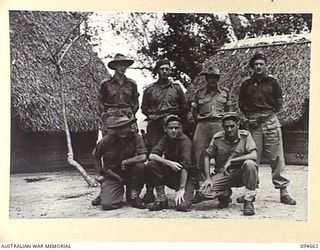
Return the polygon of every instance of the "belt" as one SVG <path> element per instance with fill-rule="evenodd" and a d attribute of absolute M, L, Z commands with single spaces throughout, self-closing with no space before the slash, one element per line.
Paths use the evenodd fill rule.
<path fill-rule="evenodd" d="M 247 116 L 248 119 L 255 119 L 261 121 L 259 122 L 264 122 L 270 119 L 275 117 L 277 115 L 273 112 L 269 112 L 271 113 L 251 113 L 250 115 L 250 112 Z"/>

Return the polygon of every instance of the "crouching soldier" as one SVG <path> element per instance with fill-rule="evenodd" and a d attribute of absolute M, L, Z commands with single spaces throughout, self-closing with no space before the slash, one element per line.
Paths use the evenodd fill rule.
<path fill-rule="evenodd" d="M 219 202 L 218 208 L 225 208 L 229 205 L 231 193 L 231 187 L 240 187 L 245 186 L 244 203 L 244 215 L 255 215 L 253 203 L 255 199 L 256 191 L 255 191 L 258 181 L 258 167 L 256 163 L 257 155 L 256 146 L 250 133 L 245 130 L 238 130 L 239 126 L 238 124 L 239 120 L 237 113 L 231 112 L 227 112 L 222 118 L 223 131 L 216 133 L 213 137 L 208 148 L 204 159 L 205 169 L 205 180 L 201 186 L 201 190 L 206 199 L 211 199 L 218 198 Z M 216 174 L 210 177 L 209 168 L 209 164 L 210 158 L 214 158 L 216 163 L 215 170 Z"/>
<path fill-rule="evenodd" d="M 155 187 L 157 195 L 156 200 L 149 209 L 152 211 L 157 211 L 168 208 L 168 200 L 165 191 L 165 186 L 176 190 L 175 197 L 175 202 L 177 206 L 177 210 L 186 212 L 191 210 L 191 201 L 193 197 L 194 189 L 194 184 L 190 177 L 190 172 L 193 170 L 191 158 L 192 154 L 192 141 L 183 133 L 180 118 L 175 115 L 168 115 L 164 120 L 164 128 L 165 134 L 156 146 L 152 149 L 147 166 L 147 175 L 150 183 Z"/>
<path fill-rule="evenodd" d="M 100 176 L 101 182 L 100 202 L 103 210 L 109 210 L 116 209 L 121 207 L 124 193 L 124 185 L 126 185 L 126 189 L 131 191 L 126 194 L 127 202 L 131 204 L 133 207 L 142 209 L 147 206 L 140 200 L 139 195 L 143 186 L 145 177 L 145 165 L 144 163 L 147 157 L 147 150 L 144 142 L 142 138 L 137 132 L 136 119 L 124 116 L 122 117 L 116 117 L 108 123 L 108 129 L 114 130 L 114 133 L 108 134 L 99 141 L 93 152 L 93 157 L 96 170 Z M 101 157 L 104 161 L 102 166 Z"/>

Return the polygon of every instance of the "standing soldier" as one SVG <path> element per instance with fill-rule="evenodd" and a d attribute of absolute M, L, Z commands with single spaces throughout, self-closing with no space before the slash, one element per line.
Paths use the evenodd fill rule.
<path fill-rule="evenodd" d="M 229 111 L 231 103 L 229 99 L 229 90 L 218 85 L 221 74 L 219 70 L 211 65 L 208 68 L 204 70 L 199 74 L 205 76 L 206 84 L 198 89 L 195 94 L 192 104 L 191 112 L 193 119 L 197 123 L 193 141 L 197 168 L 203 172 L 204 166 L 204 160 L 205 152 L 209 145 L 210 141 L 214 134 L 222 130 L 222 125 L 221 120 L 223 113 Z M 197 191 L 194 201 L 195 204 L 202 199 L 198 199 L 201 194 Z M 201 179 L 203 179 L 202 175 Z"/>
<path fill-rule="evenodd" d="M 147 86 L 144 91 L 143 96 L 141 109 L 143 114 L 147 117 L 147 132 L 146 130 L 147 146 L 150 153 L 153 147 L 157 144 L 164 134 L 163 123 L 163 118 L 171 114 L 174 114 L 179 116 L 182 121 L 184 119 L 187 108 L 185 95 L 179 84 L 171 82 L 169 78 L 171 74 L 171 64 L 169 60 L 163 59 L 157 62 L 153 71 L 155 75 L 158 74 L 158 80 L 155 82 Z M 153 187 L 147 184 L 147 192 L 144 198 L 145 203 L 152 203 L 155 199 L 153 192 Z"/>
<path fill-rule="evenodd" d="M 99 97 L 103 105 L 104 111 L 102 115 L 102 129 L 104 134 L 106 133 L 108 120 L 111 117 L 119 116 L 124 115 L 130 117 L 135 117 L 135 113 L 138 111 L 139 105 L 137 86 L 134 80 L 126 77 L 125 73 L 128 67 L 133 64 L 134 61 L 128 58 L 121 54 L 116 54 L 113 60 L 108 63 L 108 68 L 115 70 L 114 76 L 109 80 L 103 80 L 99 92 Z"/>
<path fill-rule="evenodd" d="M 244 80 L 240 88 L 239 99 L 239 108 L 248 120 L 247 123 L 250 131 L 257 146 L 258 151 L 258 162 L 261 161 L 262 152 L 265 152 L 272 170 L 272 180 L 276 189 L 280 189 L 280 202 L 289 205 L 296 205 L 296 201 L 290 197 L 287 188 L 289 181 L 285 174 L 285 164 L 282 140 L 281 126 L 275 113 L 281 110 L 283 103 L 282 90 L 277 79 L 273 76 L 266 74 L 267 70 L 266 66 L 267 60 L 263 54 L 255 54 L 248 64 L 253 70 L 254 72 L 252 76 Z M 237 201 L 242 203 L 243 199 L 240 196 Z"/>

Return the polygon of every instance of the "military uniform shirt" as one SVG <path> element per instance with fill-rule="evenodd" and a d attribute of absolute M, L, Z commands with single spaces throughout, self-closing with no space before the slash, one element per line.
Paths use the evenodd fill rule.
<path fill-rule="evenodd" d="M 114 77 L 110 80 L 103 82 L 100 89 L 100 98 L 104 105 L 106 109 L 110 107 L 117 108 L 123 108 L 128 107 L 132 108 L 132 112 L 135 114 L 139 107 L 139 99 L 138 101 L 139 94 L 137 90 L 137 86 L 134 80 L 125 77 L 123 82 L 120 84 Z"/>
<path fill-rule="evenodd" d="M 120 138 L 115 134 L 109 134 L 101 139 L 98 143 L 95 149 L 94 153 L 94 157 L 99 159 L 103 156 L 103 162 L 105 166 L 110 168 L 119 167 L 122 161 L 126 159 L 131 158 L 135 156 L 143 154 L 147 154 L 147 149 L 142 137 L 138 134 L 134 134 L 132 137 L 124 138 L 125 139 Z"/>
<path fill-rule="evenodd" d="M 179 84 L 175 83 L 167 82 L 169 83 L 165 85 L 161 85 L 157 81 L 149 86 L 148 85 L 144 91 L 141 109 L 143 114 L 147 116 L 149 120 L 157 120 L 158 118 L 162 118 L 170 114 L 175 114 L 179 115 L 182 111 L 182 113 L 187 109 L 185 96 L 182 89 Z"/>
<path fill-rule="evenodd" d="M 247 154 L 251 153 L 254 150 L 256 150 L 256 146 L 251 135 L 249 131 L 243 130 L 238 130 L 238 138 L 232 143 L 225 139 L 225 131 L 220 131 L 214 135 L 211 141 L 207 150 L 206 151 L 207 155 L 211 158 L 215 158 L 216 164 L 216 168 L 222 169 L 230 157 L 233 158 Z"/>
<path fill-rule="evenodd" d="M 245 79 L 240 88 L 239 99 L 239 107 L 241 111 L 245 114 L 253 112 L 268 111 L 278 111 L 281 109 L 283 100 L 282 99 L 282 91 L 277 79 L 270 75 L 264 77 L 259 81 L 254 75 L 246 80 Z"/>
<path fill-rule="evenodd" d="M 184 134 L 182 134 L 179 138 L 175 139 L 170 138 L 166 135 L 163 136 L 157 145 L 153 148 L 151 152 L 152 154 L 156 154 L 160 156 L 164 155 L 165 159 L 166 159 L 180 163 L 185 169 L 190 170 L 191 167 L 193 167 L 192 162 L 192 143 L 190 139 Z"/>
<path fill-rule="evenodd" d="M 230 100 L 229 99 L 229 92 L 227 88 L 218 87 L 217 91 L 209 92 L 207 86 L 203 86 L 197 90 L 196 94 L 195 94 L 193 102 L 196 106 L 197 119 L 200 120 L 208 118 L 221 118 L 224 112 L 228 111 L 231 104 Z"/>

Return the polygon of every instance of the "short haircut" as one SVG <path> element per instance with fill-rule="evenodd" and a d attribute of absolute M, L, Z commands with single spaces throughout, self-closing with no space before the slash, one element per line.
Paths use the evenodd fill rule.
<path fill-rule="evenodd" d="M 267 62 L 267 60 L 265 55 L 260 53 L 255 54 L 250 60 L 249 65 L 252 69 L 256 60 L 264 60 L 266 64 Z"/>
<path fill-rule="evenodd" d="M 169 60 L 165 59 L 161 59 L 158 61 L 157 62 L 153 70 L 153 74 L 157 74 L 159 69 L 162 65 L 167 65 L 171 66 L 171 62 Z"/>

